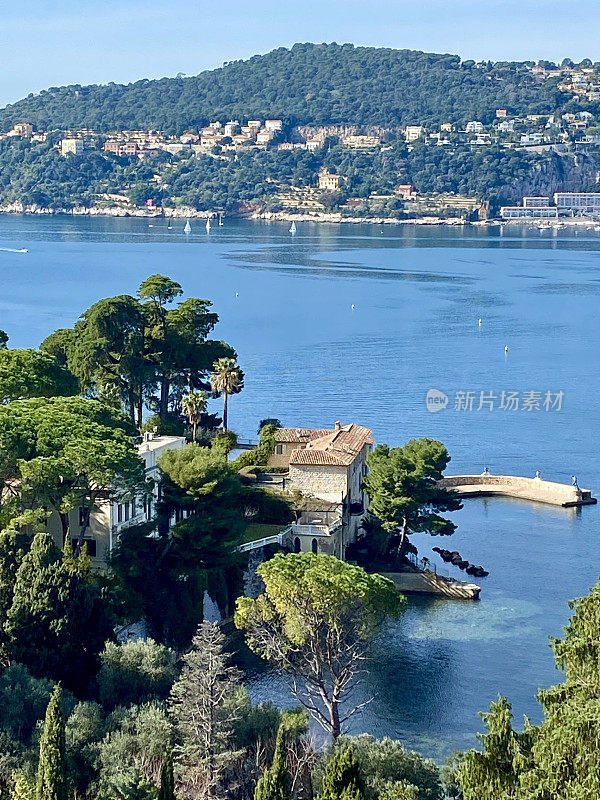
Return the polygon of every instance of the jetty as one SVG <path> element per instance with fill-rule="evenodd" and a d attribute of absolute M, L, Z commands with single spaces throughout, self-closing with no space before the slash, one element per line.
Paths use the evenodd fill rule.
<path fill-rule="evenodd" d="M 580 488 L 575 481 L 572 485 L 544 480 L 539 476 L 532 478 L 517 476 L 493 475 L 487 470 L 478 475 L 447 476 L 438 481 L 438 486 L 454 491 L 464 497 L 507 497 L 565 507 L 575 507 L 596 504 L 597 500 L 589 489 Z"/>

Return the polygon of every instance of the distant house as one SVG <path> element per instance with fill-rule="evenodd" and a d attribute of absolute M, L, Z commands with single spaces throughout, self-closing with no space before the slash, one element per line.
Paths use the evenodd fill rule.
<path fill-rule="evenodd" d="M 315 151 L 323 146 L 323 140 L 318 137 L 313 137 L 306 140 L 306 148 L 310 151 Z"/>
<path fill-rule="evenodd" d="M 365 135 L 352 135 L 344 137 L 343 141 L 343 145 L 351 149 L 372 149 L 380 146 L 381 142 L 381 138 L 379 136 Z"/>
<path fill-rule="evenodd" d="M 450 122 L 445 122 L 440 125 L 440 130 L 443 132 L 452 132 L 454 129 L 454 125 Z"/>
<path fill-rule="evenodd" d="M 466 126 L 466 133 L 471 133 L 476 134 L 483 133 L 484 129 L 484 125 L 479 121 L 469 121 Z"/>
<path fill-rule="evenodd" d="M 406 142 L 412 142 L 417 140 L 423 136 L 425 132 L 425 127 L 418 125 L 410 125 L 405 128 L 405 138 Z"/>
<path fill-rule="evenodd" d="M 415 187 L 411 184 L 403 184 L 396 187 L 394 193 L 403 200 L 411 200 L 415 198 L 416 194 Z"/>
<path fill-rule="evenodd" d="M 280 119 L 269 119 L 265 121 L 264 126 L 267 131 L 274 133 L 282 130 L 283 125 L 283 121 Z"/>
<path fill-rule="evenodd" d="M 273 133 L 269 130 L 264 130 L 266 131 L 261 131 L 257 133 L 256 138 L 256 143 L 259 145 L 268 145 L 273 138 Z"/>
<path fill-rule="evenodd" d="M 332 429 L 282 428 L 275 432 L 275 451 L 267 465 L 287 469 L 285 489 L 301 491 L 303 498 L 297 509 L 297 519 L 285 532 L 286 540 L 296 552 L 328 553 L 343 559 L 347 545 L 356 540 L 368 510 L 368 499 L 362 487 L 367 470 L 366 458 L 373 445 L 371 429 L 352 423 L 343 426 L 338 420 Z"/>
<path fill-rule="evenodd" d="M 30 138 L 33 134 L 33 125 L 29 123 L 24 122 L 20 122 L 13 125 L 12 129 L 9 131 L 8 136 L 17 136 L 25 138 Z"/>
<path fill-rule="evenodd" d="M 325 171 L 319 174 L 319 189 L 327 191 L 336 191 L 341 188 L 343 181 L 343 176 Z"/>
<path fill-rule="evenodd" d="M 508 113 L 507 109 L 496 109 L 495 116 L 500 119 L 501 118 L 506 118 Z"/>
<path fill-rule="evenodd" d="M 72 154 L 78 155 L 83 153 L 84 149 L 84 144 L 81 139 L 73 137 L 67 137 L 62 139 L 59 146 L 61 154 L 65 156 Z"/>

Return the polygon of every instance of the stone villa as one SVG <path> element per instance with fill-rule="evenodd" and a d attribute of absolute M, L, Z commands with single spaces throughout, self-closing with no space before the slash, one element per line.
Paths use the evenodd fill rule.
<path fill-rule="evenodd" d="M 285 540 L 296 551 L 332 553 L 343 560 L 347 544 L 355 541 L 368 508 L 368 498 L 362 488 L 363 479 L 367 471 L 366 457 L 373 445 L 372 430 L 354 423 L 342 425 L 338 420 L 332 429 L 280 428 L 275 433 L 276 444 L 275 451 L 269 460 L 268 466 L 288 469 L 282 482 L 286 490 L 300 490 L 304 496 L 302 507 L 297 508 L 297 519 L 285 533 Z"/>

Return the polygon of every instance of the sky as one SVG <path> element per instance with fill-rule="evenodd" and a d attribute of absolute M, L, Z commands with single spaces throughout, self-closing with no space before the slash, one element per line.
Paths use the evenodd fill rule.
<path fill-rule="evenodd" d="M 299 42 L 332 42 L 456 53 L 465 58 L 500 60 L 560 60 L 564 58 L 600 60 L 597 31 L 600 23 L 600 0 L 579 0 L 575 3 L 553 0 L 357 0 L 58 0 L 0 0 L 0 106 L 47 87 L 75 83 L 129 82 L 141 79 L 194 73 L 221 66 L 224 61 L 245 58 Z"/>

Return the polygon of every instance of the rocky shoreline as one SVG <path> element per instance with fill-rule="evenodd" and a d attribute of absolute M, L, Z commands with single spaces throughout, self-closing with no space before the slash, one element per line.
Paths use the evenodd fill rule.
<path fill-rule="evenodd" d="M 403 225 L 496 227 L 501 226 L 539 229 L 590 228 L 600 229 L 598 220 L 590 218 L 567 218 L 555 220 L 524 220 L 520 219 L 506 220 L 495 219 L 469 222 L 461 218 L 446 218 L 430 216 L 399 219 L 392 217 L 351 217 L 338 212 L 314 212 L 306 213 L 272 212 L 255 210 L 247 213 L 230 215 L 230 218 L 283 222 L 308 222 L 338 224 Z M 125 208 L 120 206 L 94 207 L 78 207 L 71 209 L 50 209 L 34 205 L 26 206 L 18 202 L 9 204 L 0 205 L 0 214 L 93 217 L 133 218 L 156 219 L 204 219 L 218 217 L 223 212 L 202 211 L 189 207 L 167 208 Z"/>

